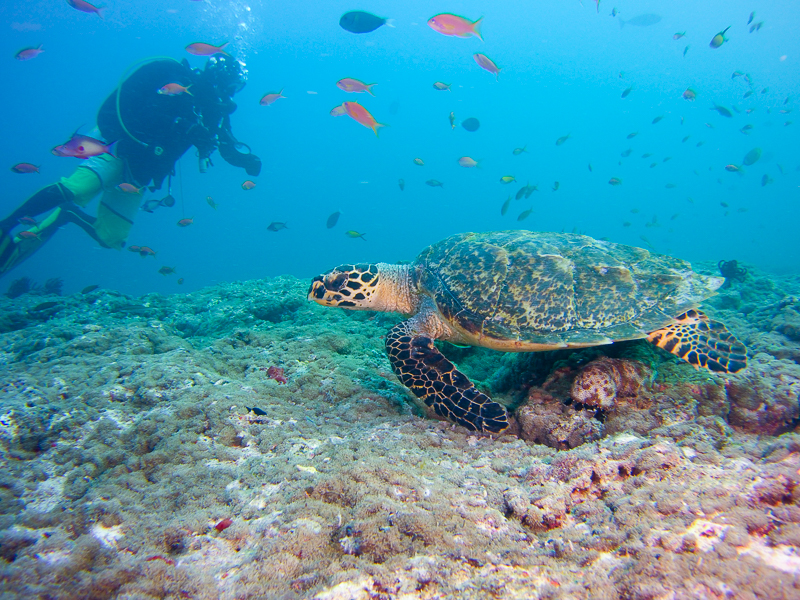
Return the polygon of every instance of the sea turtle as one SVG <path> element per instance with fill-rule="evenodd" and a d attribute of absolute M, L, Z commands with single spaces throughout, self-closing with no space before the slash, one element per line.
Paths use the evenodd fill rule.
<path fill-rule="evenodd" d="M 688 262 L 642 249 L 576 234 L 523 231 L 470 232 L 451 236 L 425 249 L 412 264 L 396 265 L 386 263 L 342 265 L 314 278 L 307 297 L 323 305 L 350 309 L 398 312 L 411 317 L 392 328 L 384 341 L 395 374 L 433 412 L 473 431 L 500 432 L 510 426 L 506 409 L 481 392 L 434 346 L 434 339 L 513 352 L 585 347 L 643 338 L 691 363 L 719 373 L 736 372 L 746 367 L 746 349 L 720 322 L 715 322 L 696 309 L 703 300 L 715 294 L 725 279 L 695 273 Z"/>

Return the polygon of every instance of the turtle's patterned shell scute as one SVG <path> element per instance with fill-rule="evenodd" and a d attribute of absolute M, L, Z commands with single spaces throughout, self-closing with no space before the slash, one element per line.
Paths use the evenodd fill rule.
<path fill-rule="evenodd" d="M 500 231 L 454 235 L 431 246 L 420 254 L 415 262 L 416 282 L 422 292 L 432 297 L 444 319 L 464 334 L 484 345 L 492 345 L 492 341 L 538 344 L 556 347 L 590 345 L 641 337 L 673 322 L 675 317 L 696 306 L 722 284 L 723 278 L 703 276 L 693 272 L 688 262 L 667 256 L 652 254 L 647 250 L 573 234 L 524 231 Z"/>

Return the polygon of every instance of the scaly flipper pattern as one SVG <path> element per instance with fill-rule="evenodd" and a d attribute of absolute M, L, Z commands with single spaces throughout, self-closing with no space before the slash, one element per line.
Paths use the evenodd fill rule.
<path fill-rule="evenodd" d="M 691 310 L 676 317 L 676 323 L 650 333 L 647 339 L 657 346 L 670 352 L 698 368 L 702 367 L 714 372 L 735 373 L 747 367 L 746 348 L 727 329 L 723 324 L 709 319 L 703 312 Z"/>
<path fill-rule="evenodd" d="M 409 322 L 405 321 L 394 327 L 386 337 L 386 348 L 393 370 L 402 383 L 438 415 L 474 431 L 498 433 L 509 427 L 508 414 L 505 407 L 478 391 L 465 375 L 460 372 L 435 346 L 432 338 L 414 332 Z"/>

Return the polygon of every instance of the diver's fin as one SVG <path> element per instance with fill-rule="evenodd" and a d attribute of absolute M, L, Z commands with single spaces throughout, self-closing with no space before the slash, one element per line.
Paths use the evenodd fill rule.
<path fill-rule="evenodd" d="M 698 368 L 702 367 L 714 372 L 727 373 L 735 373 L 747 367 L 747 349 L 727 329 L 722 323 L 710 319 L 699 310 L 690 310 L 676 318 L 676 322 L 666 327 L 650 333 L 647 339 L 657 346 L 670 352 Z"/>

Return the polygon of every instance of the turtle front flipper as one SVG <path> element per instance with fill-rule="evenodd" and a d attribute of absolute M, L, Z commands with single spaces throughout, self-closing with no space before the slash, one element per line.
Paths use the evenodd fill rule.
<path fill-rule="evenodd" d="M 386 337 L 386 347 L 393 370 L 403 384 L 437 414 L 471 430 L 496 433 L 501 432 L 509 427 L 508 414 L 505 407 L 478 391 L 469 379 L 456 368 L 435 346 L 432 338 L 414 331 L 411 322 L 406 321 L 394 327 Z"/>
<path fill-rule="evenodd" d="M 675 318 L 676 322 L 664 328 L 651 332 L 647 339 L 657 346 L 670 352 L 698 368 L 702 367 L 714 372 L 735 373 L 747 367 L 746 347 L 737 340 L 722 323 L 710 319 L 698 310 L 690 310 Z"/>

